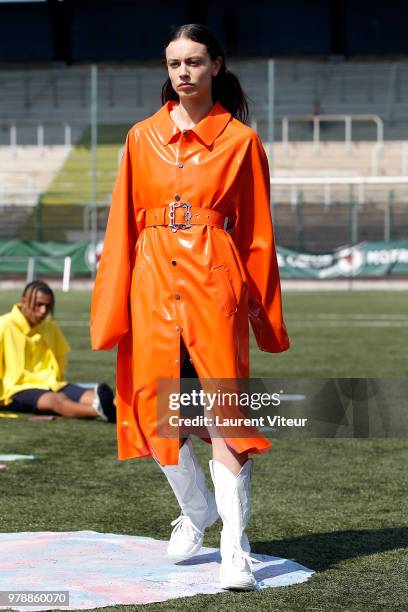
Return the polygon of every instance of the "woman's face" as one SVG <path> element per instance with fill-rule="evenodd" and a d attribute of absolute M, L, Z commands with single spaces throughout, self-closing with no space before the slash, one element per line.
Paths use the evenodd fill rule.
<path fill-rule="evenodd" d="M 215 61 L 212 61 L 205 45 L 191 40 L 187 38 L 179 38 L 169 44 L 166 49 L 166 60 L 169 76 L 173 89 L 179 96 L 180 100 L 194 98 L 201 99 L 211 95 L 212 77 L 217 74 L 221 66 L 222 58 L 218 57 Z"/>

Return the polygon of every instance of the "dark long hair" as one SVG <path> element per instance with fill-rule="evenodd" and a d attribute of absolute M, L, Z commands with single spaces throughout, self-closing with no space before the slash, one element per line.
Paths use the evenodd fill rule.
<path fill-rule="evenodd" d="M 213 62 L 220 55 L 222 59 L 222 65 L 217 75 L 213 77 L 212 86 L 212 96 L 214 103 L 218 101 L 236 118 L 241 122 L 246 123 L 248 116 L 248 101 L 237 77 L 226 68 L 225 54 L 220 43 L 212 32 L 205 26 L 201 24 L 186 24 L 177 28 L 170 36 L 165 44 L 164 51 L 171 42 L 180 38 L 187 38 L 191 40 L 205 45 L 208 53 Z M 163 104 L 170 100 L 179 100 L 179 96 L 173 88 L 169 77 L 162 87 L 161 99 Z"/>

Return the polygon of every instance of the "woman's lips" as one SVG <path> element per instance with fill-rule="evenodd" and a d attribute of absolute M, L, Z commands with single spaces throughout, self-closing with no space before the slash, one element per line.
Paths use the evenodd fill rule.
<path fill-rule="evenodd" d="M 181 84 L 177 87 L 180 88 L 190 88 L 194 86 L 191 84 L 190 84 L 185 83 Z"/>

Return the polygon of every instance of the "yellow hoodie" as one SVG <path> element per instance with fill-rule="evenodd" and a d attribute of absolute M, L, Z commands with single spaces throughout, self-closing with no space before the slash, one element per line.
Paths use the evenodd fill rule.
<path fill-rule="evenodd" d="M 33 388 L 57 391 L 68 384 L 64 379 L 64 373 L 66 362 L 66 354 L 70 348 L 58 324 L 49 316 L 38 325 L 31 327 L 27 320 L 21 312 L 19 304 L 15 304 L 10 312 L 0 317 L 0 404 L 9 405 L 16 393 Z"/>

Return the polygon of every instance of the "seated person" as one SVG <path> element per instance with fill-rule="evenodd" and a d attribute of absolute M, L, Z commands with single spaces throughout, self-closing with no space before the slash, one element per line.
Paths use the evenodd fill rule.
<path fill-rule="evenodd" d="M 116 410 L 113 391 L 106 383 L 96 385 L 94 389 L 87 389 L 63 380 L 66 361 L 66 354 L 70 348 L 59 326 L 51 316 L 55 302 L 54 293 L 44 281 L 35 280 L 25 287 L 20 304 L 15 304 L 10 312 L 0 317 L 0 405 L 10 410 L 37 413 L 53 413 L 70 418 L 92 418 L 99 417 L 106 421 L 116 422 Z"/>

